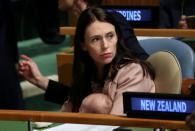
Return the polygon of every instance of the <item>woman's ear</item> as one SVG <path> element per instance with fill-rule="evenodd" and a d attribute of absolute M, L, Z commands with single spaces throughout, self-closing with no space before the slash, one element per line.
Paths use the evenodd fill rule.
<path fill-rule="evenodd" d="M 85 51 L 87 51 L 87 48 L 85 43 L 81 43 L 80 45 L 82 50 Z"/>

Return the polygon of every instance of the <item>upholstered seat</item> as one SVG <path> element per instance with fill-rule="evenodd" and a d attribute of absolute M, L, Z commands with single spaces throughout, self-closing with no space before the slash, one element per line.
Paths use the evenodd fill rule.
<path fill-rule="evenodd" d="M 181 67 L 182 75 L 182 93 L 186 94 L 190 94 L 191 92 L 190 88 L 192 84 L 195 84 L 194 76 L 195 66 L 195 57 L 194 52 L 190 46 L 183 42 L 178 40 L 166 38 L 151 38 L 153 39 L 149 39 L 139 40 L 140 45 L 143 47 L 146 52 L 150 55 L 160 50 L 164 50 L 171 51 L 177 58 Z"/>
<path fill-rule="evenodd" d="M 177 58 L 180 64 L 182 72 L 182 78 L 189 78 L 194 79 L 195 62 L 195 58 L 193 49 L 185 43 L 181 41 L 173 39 L 163 38 L 158 38 L 154 39 L 150 39 L 140 40 L 139 41 L 140 44 L 149 55 L 160 50 L 167 50 L 172 52 Z"/>
<path fill-rule="evenodd" d="M 181 92 L 181 90 L 182 78 L 180 65 L 175 55 L 172 53 L 168 51 L 159 51 L 155 53 L 150 55 L 150 57 L 146 60 L 148 61 L 152 64 L 154 68 L 156 73 L 156 77 L 154 82 L 155 82 L 156 89 L 156 93 L 165 93 L 180 94 Z"/>

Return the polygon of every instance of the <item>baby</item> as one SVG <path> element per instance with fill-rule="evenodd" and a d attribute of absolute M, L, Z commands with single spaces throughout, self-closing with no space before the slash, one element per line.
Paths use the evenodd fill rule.
<path fill-rule="evenodd" d="M 79 112 L 84 113 L 94 113 L 105 114 L 109 114 L 112 108 L 112 101 L 110 97 L 102 93 L 95 93 L 91 94 L 84 98 L 84 100 L 82 102 L 81 106 L 79 110 Z"/>

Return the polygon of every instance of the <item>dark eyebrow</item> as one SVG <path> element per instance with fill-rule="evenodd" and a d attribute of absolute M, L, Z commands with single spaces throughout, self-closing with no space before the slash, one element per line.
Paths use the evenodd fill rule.
<path fill-rule="evenodd" d="M 88 37 L 91 39 L 97 37 L 101 37 L 101 35 L 93 35 Z M 115 34 L 115 31 L 113 30 L 110 31 L 106 33 L 106 35 L 111 34 L 109 33 Z"/>
<path fill-rule="evenodd" d="M 90 39 L 98 37 L 100 37 L 100 35 L 94 35 L 89 37 Z"/>
<path fill-rule="evenodd" d="M 109 33 L 115 34 L 115 31 L 111 31 L 105 34 L 111 34 Z"/>

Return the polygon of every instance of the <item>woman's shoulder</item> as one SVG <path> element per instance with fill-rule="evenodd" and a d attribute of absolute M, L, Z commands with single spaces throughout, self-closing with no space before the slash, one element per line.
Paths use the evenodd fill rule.
<path fill-rule="evenodd" d="M 141 71 L 142 69 L 141 65 L 137 63 L 130 63 L 126 65 L 119 69 L 118 72 L 121 73 L 126 72 L 126 73 L 131 72 L 131 73 L 134 72 Z M 127 72 L 127 71 L 128 71 L 129 72 Z"/>
<path fill-rule="evenodd" d="M 154 82 L 150 77 L 149 75 L 144 75 L 143 70 L 140 64 L 136 63 L 130 63 L 126 65 L 119 70 L 113 82 L 117 84 L 117 89 L 127 89 L 129 91 L 137 91 L 150 92 L 154 92 L 155 89 Z"/>
<path fill-rule="evenodd" d="M 118 80 L 120 78 L 121 79 L 122 78 L 123 79 L 129 77 L 127 78 L 132 77 L 139 76 L 143 76 L 143 71 L 141 65 L 137 63 L 130 63 L 126 65 L 119 69 L 117 74 L 115 78 L 115 80 Z"/>

